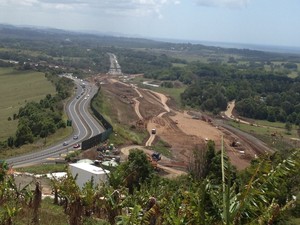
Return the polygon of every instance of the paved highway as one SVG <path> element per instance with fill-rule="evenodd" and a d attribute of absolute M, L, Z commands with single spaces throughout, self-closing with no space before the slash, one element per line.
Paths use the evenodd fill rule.
<path fill-rule="evenodd" d="M 115 54 L 109 53 L 108 54 L 110 58 L 110 68 L 108 74 L 117 75 L 123 75 L 121 69 L 121 68 L 117 60 L 117 58 Z"/>
<path fill-rule="evenodd" d="M 39 151 L 28 154 L 7 159 L 7 162 L 14 167 L 19 167 L 29 165 L 38 164 L 47 161 L 47 158 L 57 158 L 62 154 L 74 149 L 73 145 L 81 142 L 104 131 L 104 129 L 95 118 L 91 115 L 89 111 L 89 107 L 91 99 L 98 91 L 98 87 L 94 85 L 81 80 L 70 77 L 69 78 L 74 80 L 75 84 L 77 85 L 77 89 L 75 94 L 73 98 L 69 101 L 65 108 L 68 115 L 69 119 L 71 119 L 74 132 L 71 136 L 52 146 L 46 148 Z"/>

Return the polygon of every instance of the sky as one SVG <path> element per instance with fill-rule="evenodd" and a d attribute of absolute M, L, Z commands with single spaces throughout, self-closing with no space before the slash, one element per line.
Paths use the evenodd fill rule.
<path fill-rule="evenodd" d="M 95 31 L 103 33 L 113 33 L 126 36 L 173 39 L 218 42 L 271 45 L 300 47 L 300 0 L 295 0 L 0 0 L 0 23 L 16 25 L 28 25 L 57 28 L 66 30 L 85 31 Z"/>

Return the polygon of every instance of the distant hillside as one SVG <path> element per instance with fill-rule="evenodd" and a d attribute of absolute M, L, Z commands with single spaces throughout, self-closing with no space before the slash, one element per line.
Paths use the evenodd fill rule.
<path fill-rule="evenodd" d="M 81 32 L 76 32 L 50 28 L 30 27 L 19 27 L 11 25 L 0 24 L 0 40 L 14 39 L 15 40 L 50 40 L 75 42 L 78 41 L 85 43 L 86 47 L 105 46 L 112 46 L 128 48 L 135 48 L 160 49 L 170 51 L 182 51 L 194 53 L 201 53 L 209 51 L 213 53 L 228 54 L 234 54 L 246 57 L 251 57 L 259 60 L 264 59 L 287 57 L 296 57 L 292 54 L 287 54 L 273 53 L 255 50 L 234 48 L 224 48 L 213 46 L 208 46 L 201 44 L 179 43 L 164 41 L 158 41 L 142 38 L 135 38 L 114 36 L 102 34 L 89 34 Z"/>

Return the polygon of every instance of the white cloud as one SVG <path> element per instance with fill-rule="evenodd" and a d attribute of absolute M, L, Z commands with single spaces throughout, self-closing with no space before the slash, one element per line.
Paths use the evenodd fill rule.
<path fill-rule="evenodd" d="M 157 17 L 162 17 L 161 13 L 161 9 L 169 4 L 177 4 L 181 3 L 177 0 L 105 0 L 100 2 L 98 1 L 93 1 L 95 2 L 90 4 L 99 9 L 100 11 L 104 9 L 105 13 L 110 14 L 119 15 L 144 16 L 151 15 L 153 14 L 159 16 Z"/>
<path fill-rule="evenodd" d="M 0 0 L 0 6 L 13 7 L 19 8 L 24 7 L 32 7 L 39 8 L 43 10 L 49 10 L 53 9 L 63 11 L 72 11 L 82 13 L 87 13 L 91 12 L 98 13 L 104 13 L 110 15 L 117 15 L 122 16 L 126 15 L 135 16 L 140 16 L 157 15 L 158 17 L 162 17 L 161 13 L 161 9 L 169 4 L 180 4 L 180 0 Z"/>
<path fill-rule="evenodd" d="M 243 8 L 247 6 L 250 1 L 251 0 L 195 0 L 196 4 L 203 6 L 223 7 L 234 8 Z"/>
<path fill-rule="evenodd" d="M 0 0 L 0 6 L 9 6 L 13 5 L 26 6 L 32 6 L 37 3 L 38 3 L 38 0 L 24 0 L 20 1 L 16 0 Z"/>

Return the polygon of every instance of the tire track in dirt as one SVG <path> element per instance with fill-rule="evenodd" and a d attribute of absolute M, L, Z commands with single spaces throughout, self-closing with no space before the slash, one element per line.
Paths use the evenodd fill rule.
<path fill-rule="evenodd" d="M 157 92 L 155 92 L 151 90 L 151 94 L 152 93 L 159 98 L 161 103 L 164 107 L 164 110 L 165 108 L 166 112 L 170 112 L 171 111 L 169 107 L 166 103 L 167 103 L 168 99 L 165 95 Z"/>
<path fill-rule="evenodd" d="M 135 103 L 134 107 L 135 111 L 135 112 L 139 118 L 140 120 L 144 120 L 143 116 L 141 114 L 139 109 L 140 103 L 138 100 L 138 98 L 143 98 L 143 96 L 140 91 L 139 91 L 135 85 L 132 85 L 132 87 L 137 93 L 139 97 L 132 98 Z M 155 138 L 155 134 L 152 134 L 151 129 L 150 132 L 148 128 L 148 131 L 150 135 L 149 139 L 146 141 L 145 146 L 151 146 L 151 145 Z"/>
<path fill-rule="evenodd" d="M 165 95 L 152 91 L 147 90 L 150 95 L 150 96 L 154 96 L 151 98 L 154 99 L 156 101 L 161 104 L 166 111 L 159 114 L 157 117 L 161 118 L 163 115 L 169 112 L 170 112 L 170 108 L 168 107 L 166 103 L 168 99 Z M 135 103 L 134 108 L 136 113 L 140 120 L 142 120 L 144 119 L 139 110 L 140 103 L 138 100 L 138 98 L 142 98 L 144 97 L 142 94 L 135 85 L 131 85 L 132 87 L 137 93 L 139 97 L 132 98 Z M 152 143 L 155 139 L 156 134 L 153 134 L 152 132 L 152 128 L 148 126 L 147 125 L 147 129 L 150 136 L 148 140 L 146 141 L 145 146 L 151 146 L 152 144 Z"/>
<path fill-rule="evenodd" d="M 141 114 L 139 109 L 140 103 L 140 102 L 136 99 L 141 98 L 143 97 L 141 93 L 138 91 L 136 86 L 133 86 L 133 88 L 137 93 L 139 96 L 140 97 L 137 97 L 133 98 L 134 103 L 135 101 L 134 108 L 136 113 L 140 120 L 143 120 L 144 119 Z"/>

